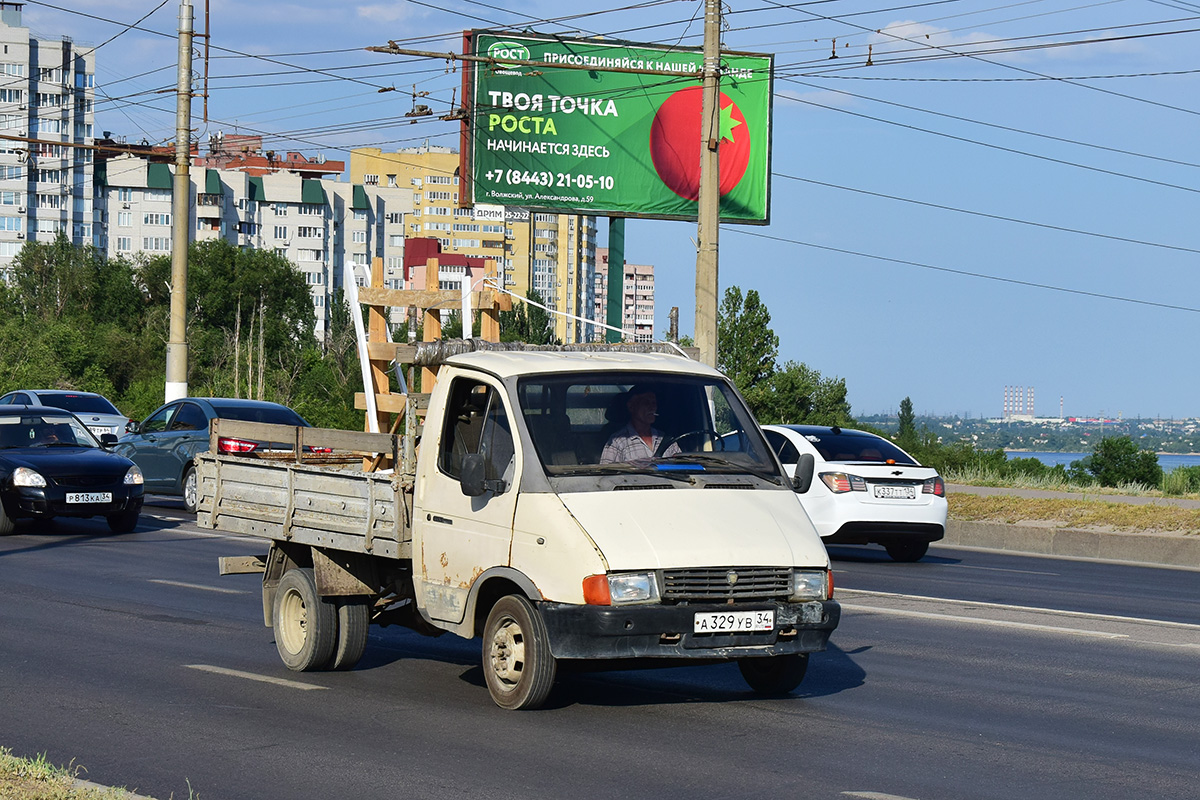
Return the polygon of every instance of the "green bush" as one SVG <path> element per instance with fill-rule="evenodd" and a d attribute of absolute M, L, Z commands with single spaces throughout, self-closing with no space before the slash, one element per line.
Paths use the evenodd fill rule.
<path fill-rule="evenodd" d="M 1179 495 L 1195 493 L 1200 493 L 1200 465 L 1196 466 L 1181 466 L 1164 475 L 1162 489 L 1165 494 L 1172 495 Z"/>
<path fill-rule="evenodd" d="M 1163 472 L 1155 452 L 1147 450 L 1140 450 L 1130 437 L 1114 437 L 1100 440 L 1092 454 L 1077 462 L 1073 462 L 1067 472 L 1072 481 L 1081 482 L 1091 480 L 1104 487 L 1116 487 L 1129 484 L 1136 484 L 1158 488 L 1163 482 Z"/>

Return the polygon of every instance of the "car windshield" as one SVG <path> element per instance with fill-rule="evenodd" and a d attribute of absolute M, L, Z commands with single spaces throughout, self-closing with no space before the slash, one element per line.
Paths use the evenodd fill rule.
<path fill-rule="evenodd" d="M 307 427 L 307 423 L 292 409 L 280 406 L 257 406 L 223 405 L 213 403 L 212 406 L 219 417 L 229 419 L 244 421 Z"/>
<path fill-rule="evenodd" d="M 912 465 L 917 464 L 912 458 L 890 442 L 880 437 L 863 432 L 828 429 L 820 432 L 804 434 L 805 438 L 815 447 L 826 462 L 847 462 L 890 463 Z"/>
<path fill-rule="evenodd" d="M 120 415 L 119 411 L 108 400 L 101 396 L 62 392 L 52 393 L 43 392 L 36 395 L 41 405 L 63 409 L 75 413 L 86 413 Z"/>
<path fill-rule="evenodd" d="M 0 449 L 40 447 L 82 447 L 95 448 L 100 446 L 88 429 L 72 416 L 52 414 L 27 414 L 19 416 L 0 416 Z"/>
<path fill-rule="evenodd" d="M 754 474 L 774 480 L 779 477 L 773 457 L 754 420 L 730 386 L 721 379 L 687 375 L 616 373 L 599 377 L 594 372 L 586 376 L 561 374 L 523 378 L 517 383 L 520 408 L 542 466 L 548 475 L 599 475 L 650 471 L 664 477 L 683 477 L 705 472 Z"/>

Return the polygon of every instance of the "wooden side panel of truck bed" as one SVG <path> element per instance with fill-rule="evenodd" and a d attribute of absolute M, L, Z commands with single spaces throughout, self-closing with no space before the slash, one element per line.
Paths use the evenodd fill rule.
<path fill-rule="evenodd" d="M 209 452 L 196 457 L 200 502 L 197 520 L 200 527 L 331 549 L 401 559 L 411 558 L 411 493 L 405 491 L 401 476 L 388 473 L 367 473 L 355 469 L 219 455 Z"/>

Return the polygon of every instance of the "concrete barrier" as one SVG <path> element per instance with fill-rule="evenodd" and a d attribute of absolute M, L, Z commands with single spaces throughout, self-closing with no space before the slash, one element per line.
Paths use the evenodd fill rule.
<path fill-rule="evenodd" d="M 1097 531 L 1029 525 L 949 520 L 946 535 L 940 543 L 1033 554 L 1093 558 L 1148 565 L 1200 568 L 1200 535 L 1178 534 L 1149 534 Z"/>

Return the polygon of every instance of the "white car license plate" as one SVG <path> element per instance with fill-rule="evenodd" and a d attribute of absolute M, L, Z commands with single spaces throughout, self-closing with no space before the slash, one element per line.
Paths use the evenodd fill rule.
<path fill-rule="evenodd" d="M 878 498 L 897 499 L 916 499 L 916 490 L 914 486 L 880 485 L 874 485 L 874 496 Z"/>
<path fill-rule="evenodd" d="M 774 610 L 753 610 L 755 611 L 697 612 L 694 616 L 694 633 L 740 633 L 770 631 L 774 626 Z"/>
<path fill-rule="evenodd" d="M 100 493 L 67 493 L 65 499 L 68 504 L 112 503 L 112 494 L 108 492 Z"/>
<path fill-rule="evenodd" d="M 115 431 L 112 427 L 106 426 L 88 426 L 91 433 L 97 437 L 101 436 L 103 434 L 115 433 Z"/>

